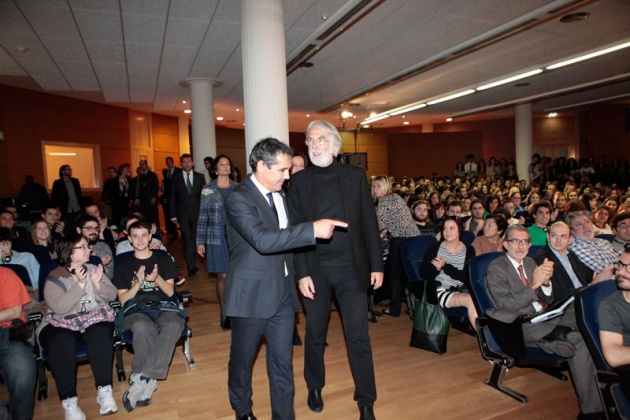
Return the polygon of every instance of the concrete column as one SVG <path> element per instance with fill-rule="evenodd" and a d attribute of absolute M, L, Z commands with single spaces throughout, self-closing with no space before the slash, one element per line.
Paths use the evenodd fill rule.
<path fill-rule="evenodd" d="M 530 103 L 515 106 L 515 155 L 516 167 L 519 179 L 524 179 L 529 183 L 528 165 L 531 161 L 533 146 L 533 133 L 532 108 Z"/>
<path fill-rule="evenodd" d="M 245 137 L 247 160 L 254 144 L 264 137 L 274 137 L 289 144 L 288 112 L 287 94 L 285 41 L 283 9 L 283 0 L 241 0 L 241 17 L 245 129 Z M 248 166 L 248 172 L 252 170 Z"/>
<path fill-rule="evenodd" d="M 216 157 L 216 139 L 213 97 L 213 87 L 220 87 L 223 83 L 215 79 L 207 78 L 188 78 L 180 82 L 181 86 L 190 87 L 190 93 L 192 129 L 192 155 L 198 170 L 204 166 L 202 165 L 204 157 L 209 156 Z"/>

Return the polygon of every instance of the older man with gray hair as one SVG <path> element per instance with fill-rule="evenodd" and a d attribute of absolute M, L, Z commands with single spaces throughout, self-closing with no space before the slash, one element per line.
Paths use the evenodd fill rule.
<path fill-rule="evenodd" d="M 576 211 L 567 216 L 566 221 L 569 225 L 574 238 L 570 248 L 584 264 L 598 274 L 611 267 L 619 259 L 620 251 L 616 250 L 609 241 L 599 238 L 595 238 L 594 227 L 592 220 L 591 213 L 587 211 Z"/>

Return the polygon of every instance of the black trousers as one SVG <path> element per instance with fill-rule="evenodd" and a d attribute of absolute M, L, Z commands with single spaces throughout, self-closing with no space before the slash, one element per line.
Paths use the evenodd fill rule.
<path fill-rule="evenodd" d="M 102 322 L 88 327 L 84 333 L 56 327 L 50 324 L 43 328 L 39 337 L 41 344 L 48 350 L 48 363 L 56 383 L 60 400 L 63 400 L 77 396 L 76 386 L 77 382 L 77 363 L 76 352 L 77 342 L 82 339 L 86 342 L 87 352 L 94 377 L 96 387 L 112 385 L 112 367 L 114 350 L 113 345 L 113 338 L 114 322 Z"/>
<path fill-rule="evenodd" d="M 344 267 L 322 267 L 323 278 L 313 279 L 316 293 L 314 300 L 303 299 L 306 315 L 305 356 L 304 374 L 308 389 L 322 389 L 325 384 L 324 350 L 330 313 L 331 300 L 333 291 L 338 302 L 343 322 L 351 371 L 355 385 L 354 399 L 361 405 L 371 405 L 376 399 L 376 389 L 371 344 L 368 331 L 367 308 L 367 294 L 359 290 L 352 265 Z"/>

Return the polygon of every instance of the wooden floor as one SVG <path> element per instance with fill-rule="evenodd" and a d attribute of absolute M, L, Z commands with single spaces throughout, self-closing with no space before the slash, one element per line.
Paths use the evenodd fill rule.
<path fill-rule="evenodd" d="M 370 325 L 378 395 L 374 412 L 379 419 L 439 419 L 462 418 L 477 419 L 488 418 L 511 419 L 565 419 L 576 418 L 578 411 L 577 401 L 571 385 L 534 370 L 514 368 L 506 376 L 507 385 L 527 395 L 530 402 L 523 404 L 482 383 L 489 371 L 489 364 L 481 358 L 476 339 L 451 328 L 447 354 L 440 355 L 408 347 L 413 322 L 404 315 L 397 319 L 386 317 Z M 127 383 L 118 383 L 114 374 L 114 392 L 119 408 L 119 412 L 107 418 L 180 419 L 234 419 L 234 414 L 229 403 L 227 391 L 227 366 L 229 354 L 230 333 L 219 328 L 219 309 L 216 299 L 214 280 L 202 272 L 188 279 L 182 289 L 190 290 L 195 298 L 188 308 L 193 335 L 191 346 L 197 368 L 189 369 L 180 347 L 176 348 L 167 380 L 161 381 L 150 406 L 138 408 L 131 413 L 126 412 L 120 399 L 128 387 Z M 326 354 L 327 384 L 323 391 L 324 411 L 318 414 L 311 412 L 306 405 L 307 391 L 303 377 L 304 347 L 294 347 L 294 368 L 296 389 L 295 410 L 297 419 L 358 419 L 358 409 L 352 398 L 354 391 L 339 314 L 332 312 Z M 268 385 L 263 347 L 254 367 L 253 387 L 254 413 L 259 419 L 271 419 Z M 81 407 L 90 420 L 100 416 L 95 400 L 96 394 L 90 368 L 86 364 L 78 369 L 78 394 Z M 47 372 L 49 379 L 49 399 L 35 402 L 35 419 L 63 419 L 63 412 L 52 376 Z M 125 368 L 129 374 L 132 354 L 124 353 Z M 298 327 L 303 338 L 305 322 L 300 313 Z M 177 241 L 173 250 L 176 256 L 181 255 Z M 6 392 L 2 389 L 0 399 L 6 399 Z M 199 260 L 198 268 L 205 267 L 205 263 Z"/>

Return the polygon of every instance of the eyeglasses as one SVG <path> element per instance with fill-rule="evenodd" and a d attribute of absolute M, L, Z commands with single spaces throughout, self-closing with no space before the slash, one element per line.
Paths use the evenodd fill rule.
<path fill-rule="evenodd" d="M 71 249 L 77 250 L 76 249 L 90 250 L 92 248 L 88 245 L 87 245 L 83 244 L 85 245 L 76 246 Z"/>
<path fill-rule="evenodd" d="M 626 223 L 622 223 L 617 225 L 617 229 L 621 229 L 623 230 L 628 229 L 630 228 L 630 224 Z"/>
<path fill-rule="evenodd" d="M 515 246 L 519 245 L 527 245 L 531 243 L 531 239 L 519 239 L 513 238 L 515 239 L 511 239 L 505 240 Z"/>
<path fill-rule="evenodd" d="M 630 268 L 629 270 L 630 264 L 626 264 L 620 261 L 613 263 L 613 266 L 616 271 L 621 271 L 624 269 L 628 272 L 630 273 Z"/>
<path fill-rule="evenodd" d="M 323 136 L 321 136 L 316 138 L 310 137 L 308 137 L 305 142 L 306 145 L 309 146 L 315 142 L 319 143 L 317 144 L 321 146 L 322 146 L 328 143 L 329 141 L 330 140 Z"/>
<path fill-rule="evenodd" d="M 88 231 L 99 231 L 100 229 L 100 227 L 98 226 L 85 226 L 81 229 L 84 229 Z"/>

